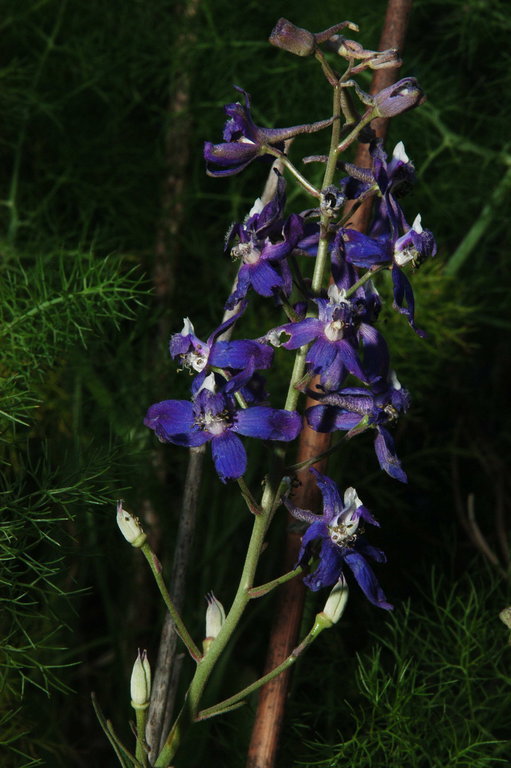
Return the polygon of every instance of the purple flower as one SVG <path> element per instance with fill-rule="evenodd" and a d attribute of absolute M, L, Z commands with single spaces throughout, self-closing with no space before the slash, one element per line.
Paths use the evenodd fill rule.
<path fill-rule="evenodd" d="M 230 374 L 236 371 L 240 372 L 230 377 L 228 391 L 236 389 L 248 382 L 255 370 L 266 369 L 271 366 L 273 358 L 273 351 L 269 346 L 253 340 L 236 340 L 222 341 L 216 339 L 235 323 L 240 316 L 240 311 L 220 325 L 208 338 L 207 342 L 202 342 L 195 334 L 193 326 L 189 318 L 185 318 L 182 332 L 171 336 L 169 347 L 172 359 L 179 358 L 183 366 L 200 374 L 194 380 L 191 392 L 196 393 L 212 368 L 222 369 Z"/>
<path fill-rule="evenodd" d="M 377 116 L 385 118 L 390 118 L 402 113 L 422 104 L 425 100 L 425 96 L 423 91 L 414 77 L 408 77 L 402 79 L 377 93 L 374 97 L 374 105 L 377 110 Z"/>
<path fill-rule="evenodd" d="M 274 198 L 264 207 L 258 198 L 244 223 L 233 225 L 228 235 L 227 242 L 228 247 L 236 237 L 238 243 L 231 248 L 231 258 L 241 260 L 236 286 L 226 303 L 226 308 L 231 309 L 246 296 L 250 287 L 262 296 L 273 296 L 279 289 L 287 295 L 291 292 L 291 274 L 285 259 L 298 243 L 303 233 L 303 220 L 298 214 L 293 214 L 287 219 L 282 218 L 285 201 L 285 180 L 280 176 Z"/>
<path fill-rule="evenodd" d="M 386 343 L 375 328 L 363 321 L 368 311 L 364 299 L 358 298 L 353 302 L 344 298 L 345 292 L 333 284 L 328 290 L 328 300 L 320 298 L 314 300 L 318 307 L 318 318 L 309 317 L 297 322 L 283 325 L 269 332 L 266 337 L 273 344 L 280 346 L 279 336 L 284 333 L 291 337 L 281 345 L 287 349 L 295 349 L 312 342 L 306 356 L 310 374 L 319 375 L 321 387 L 327 390 L 338 389 L 349 372 L 364 381 L 382 374 L 374 370 L 375 366 L 383 367 L 388 357 Z M 372 369 L 369 373 L 364 370 L 359 355 L 359 342 L 370 351 L 368 357 Z"/>
<path fill-rule="evenodd" d="M 322 403 L 307 409 L 305 414 L 310 427 L 319 432 L 330 432 L 338 430 L 347 431 L 349 438 L 370 428 L 375 429 L 376 433 L 374 444 L 376 454 L 381 468 L 392 477 L 402 482 L 407 482 L 407 477 L 396 454 L 394 440 L 386 426 L 397 421 L 400 413 L 406 411 L 410 403 L 409 393 L 402 388 L 394 374 L 390 383 L 380 382 L 368 389 L 356 388 L 346 388 L 335 393 L 318 394 L 309 393 Z"/>
<path fill-rule="evenodd" d="M 378 187 L 381 197 L 369 236 L 348 228 L 341 230 L 343 240 L 339 244 L 339 250 L 348 264 L 366 268 L 381 264 L 389 264 L 392 271 L 394 306 L 400 313 L 406 316 L 412 328 L 421 336 L 426 335 L 415 326 L 415 303 L 412 285 L 402 270 L 408 262 L 417 267 L 427 258 L 436 255 L 436 244 L 431 231 L 422 229 L 420 214 L 410 227 L 396 198 L 404 194 L 415 180 L 414 167 L 407 156 L 402 141 L 397 144 L 389 163 L 380 140 L 372 144 L 370 152 L 373 160 L 372 172 L 351 166 L 356 177 L 361 179 L 351 189 L 351 194 L 357 196 L 374 184 Z M 347 183 L 343 187 L 349 191 L 351 185 Z"/>
<path fill-rule="evenodd" d="M 225 107 L 225 111 L 229 118 L 225 125 L 223 135 L 224 143 L 214 145 L 210 142 L 204 143 L 204 155 L 207 165 L 207 175 L 217 177 L 234 175 L 242 171 L 254 160 L 265 155 L 266 147 L 274 147 L 280 151 L 284 151 L 284 142 L 288 139 L 300 134 L 318 131 L 331 125 L 331 119 L 313 123 L 278 129 L 260 128 L 254 124 L 250 111 L 250 98 L 247 92 L 235 85 L 236 90 L 244 95 L 245 105 L 236 102 Z M 219 166 L 222 170 L 211 170 L 210 165 Z"/>
<path fill-rule="evenodd" d="M 320 543 L 319 562 L 314 571 L 304 578 L 304 583 L 313 591 L 333 585 L 340 577 L 346 564 L 350 568 L 357 582 L 370 602 L 379 607 L 389 610 L 394 606 L 388 603 L 375 575 L 367 561 L 367 556 L 378 562 L 385 562 L 386 558 L 382 551 L 367 544 L 361 534 L 361 521 L 378 526 L 377 522 L 360 500 L 354 488 L 347 488 L 342 501 L 337 485 L 328 477 L 311 468 L 323 497 L 323 512 L 321 516 L 316 515 L 309 511 L 294 507 L 289 501 L 285 500 L 286 507 L 296 519 L 309 523 L 309 527 L 303 536 L 297 564 L 306 566 L 314 552 L 314 542 Z"/>
<path fill-rule="evenodd" d="M 216 391 L 214 374 L 210 374 L 204 381 L 200 389 L 191 401 L 167 400 L 153 405 L 149 408 L 143 423 L 155 432 L 160 441 L 188 447 L 197 447 L 207 442 L 211 443 L 213 459 L 217 473 L 222 481 L 237 478 L 244 474 L 247 462 L 246 452 L 238 434 L 264 439 L 287 441 L 295 439 L 301 430 L 301 417 L 297 412 L 275 409 L 264 406 L 256 406 L 245 409 L 238 409 L 234 397 L 222 391 Z"/>

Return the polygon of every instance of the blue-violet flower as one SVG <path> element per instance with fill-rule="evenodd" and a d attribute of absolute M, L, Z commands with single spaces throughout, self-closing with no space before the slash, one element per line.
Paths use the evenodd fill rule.
<path fill-rule="evenodd" d="M 354 488 L 348 488 L 342 500 L 337 486 L 330 478 L 311 468 L 323 497 L 323 511 L 321 516 L 294 506 L 289 500 L 285 500 L 286 507 L 296 519 L 310 524 L 303 536 L 297 564 L 306 566 L 314 552 L 314 541 L 320 542 L 319 562 L 314 571 L 304 578 L 304 583 L 313 591 L 330 586 L 338 581 L 346 564 L 350 568 L 357 582 L 370 602 L 379 607 L 389 610 L 393 607 L 387 600 L 367 560 L 367 556 L 378 562 L 386 562 L 384 553 L 367 543 L 361 534 L 360 525 L 361 521 L 374 525 L 379 525 L 367 508 L 363 505 Z"/>

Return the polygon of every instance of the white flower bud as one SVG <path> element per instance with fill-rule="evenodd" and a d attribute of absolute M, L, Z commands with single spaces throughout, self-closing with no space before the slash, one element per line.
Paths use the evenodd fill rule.
<path fill-rule="evenodd" d="M 131 706 L 135 709 L 146 709 L 149 705 L 151 689 L 151 671 L 147 656 L 147 652 L 139 650 L 137 658 L 133 666 L 130 683 L 131 701 Z"/>
<path fill-rule="evenodd" d="M 342 573 L 339 579 L 333 588 L 327 600 L 322 613 L 333 624 L 337 623 L 343 614 L 346 606 L 349 594 L 349 589 L 345 578 Z"/>
<path fill-rule="evenodd" d="M 212 641 L 217 637 L 222 627 L 225 620 L 225 611 L 219 600 L 214 595 L 211 591 L 206 597 L 208 604 L 206 612 L 206 636 L 203 642 L 203 649 L 205 654 L 208 651 Z"/>
<path fill-rule="evenodd" d="M 145 542 L 147 537 L 138 518 L 137 518 L 122 508 L 122 501 L 117 501 L 117 523 L 125 539 L 134 547 L 141 547 Z"/>
<path fill-rule="evenodd" d="M 225 611 L 219 600 L 214 595 L 211 591 L 206 597 L 208 604 L 206 612 L 206 637 L 211 638 L 216 638 L 218 635 L 222 627 L 225 620 Z"/>

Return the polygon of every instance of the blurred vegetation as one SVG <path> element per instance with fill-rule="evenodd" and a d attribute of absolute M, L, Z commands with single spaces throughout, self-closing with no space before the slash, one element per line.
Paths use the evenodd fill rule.
<path fill-rule="evenodd" d="M 218 323 L 234 272 L 222 250 L 227 225 L 245 215 L 264 185 L 265 169 L 255 163 L 244 174 L 222 181 L 205 177 L 201 143 L 219 140 L 234 83 L 252 93 L 254 120 L 273 127 L 328 117 L 331 96 L 315 64 L 272 49 L 265 41 L 279 15 L 291 16 L 290 3 L 250 0 L 242 5 L 204 0 L 195 9 L 178 0 L 42 1 L 15 4 L 0 0 L 2 41 L 0 60 L 0 334 L 2 343 L 0 413 L 1 510 L 0 535 L 0 758 L 5 767 L 115 765 L 92 711 L 90 690 L 129 739 L 127 684 L 138 645 L 155 657 L 162 615 L 153 588 L 141 561 L 120 540 L 113 522 L 114 501 L 121 496 L 151 525 L 155 546 L 167 568 L 175 535 L 187 453 L 169 445 L 160 451 L 141 423 L 147 406 L 161 398 L 186 396 L 188 381 L 167 360 L 168 335 L 188 314 L 203 339 Z M 363 604 L 354 591 L 346 619 L 297 671 L 281 765 L 384 764 L 385 753 L 394 765 L 483 766 L 503 759 L 510 705 L 507 636 L 496 615 L 509 600 L 508 581 L 486 566 L 461 522 L 473 508 L 479 528 L 505 571 L 508 546 L 503 509 L 510 495 L 505 457 L 511 455 L 508 398 L 509 267 L 506 214 L 511 188 L 508 110 L 511 94 L 510 11 L 505 0 L 415 0 L 402 72 L 417 76 L 429 96 L 424 106 L 393 121 L 387 148 L 402 139 L 418 170 L 419 182 L 404 206 L 411 221 L 419 210 L 440 244 L 439 257 L 414 275 L 418 322 L 429 334 L 422 342 L 390 308 L 381 318 L 400 380 L 413 394 L 413 406 L 397 432 L 399 451 L 411 481 L 403 488 L 378 471 L 371 440 L 361 436 L 331 460 L 331 473 L 343 484 L 353 484 L 381 522 L 380 542 L 390 561 L 378 573 L 397 610 L 390 618 Z M 211 589 L 228 605 L 250 523 L 233 487 L 219 487 L 208 461 L 200 495 L 204 502 L 185 615 L 197 637 L 202 633 L 203 595 Z M 238 633 L 240 645 L 225 657 L 226 681 L 212 680 L 210 701 L 232 692 L 232 681 L 252 680 L 261 668 L 270 614 L 259 600 Z M 346 17 L 358 22 L 364 44 L 376 48 L 385 2 L 294 4 L 292 21 L 317 32 Z M 254 706 L 199 726 L 186 765 L 214 762 L 209 739 L 213 731 L 219 745 L 216 763 L 228 765 L 221 745 L 228 745 L 233 766 L 242 764 Z M 158 246 L 169 216 L 175 218 L 163 253 L 169 267 L 168 291 L 154 294 Z M 255 337 L 276 321 L 275 311 L 259 303 L 256 319 L 244 318 L 243 333 Z M 279 573 L 278 542 L 283 520 L 261 566 L 261 580 Z M 293 146 L 293 158 L 325 149 L 317 135 Z M 270 387 L 276 405 L 284 387 L 284 375 Z M 298 193 L 289 196 L 296 211 L 309 203 Z M 433 712 L 447 713 L 439 738 Z M 253 445 L 249 454 L 264 463 L 265 449 Z M 438 737 L 438 753 L 428 751 Z"/>

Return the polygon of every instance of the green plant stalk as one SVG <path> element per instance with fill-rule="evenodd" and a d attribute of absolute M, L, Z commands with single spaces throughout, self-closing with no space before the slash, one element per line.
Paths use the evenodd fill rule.
<path fill-rule="evenodd" d="M 91 698 L 93 707 L 98 720 L 101 727 L 112 747 L 122 767 L 123 768 L 132 768 L 132 766 L 139 766 L 137 758 L 130 753 L 120 741 L 115 732 L 111 721 L 106 719 L 101 709 L 94 693 L 92 693 Z"/>
<path fill-rule="evenodd" d="M 291 653 L 287 658 L 268 673 L 251 684 L 232 696 L 213 706 L 199 712 L 198 717 L 199 719 L 211 717 L 216 714 L 221 714 L 225 709 L 229 709 L 236 704 L 261 687 L 294 664 L 299 657 L 311 644 L 327 626 L 327 625 L 317 620 L 313 627 L 303 640 Z"/>
<path fill-rule="evenodd" d="M 199 660 L 195 674 L 190 686 L 183 706 L 175 722 L 155 763 L 155 768 L 166 768 L 175 754 L 181 742 L 182 735 L 195 720 L 204 688 L 216 662 L 236 628 L 250 598 L 249 591 L 253 584 L 257 565 L 274 504 L 274 500 L 279 484 L 274 478 L 266 483 L 261 503 L 261 513 L 254 517 L 253 527 L 242 574 L 236 595 L 221 630 L 211 645 L 207 654 Z"/>
<path fill-rule="evenodd" d="M 380 265 L 372 269 L 369 269 L 363 276 L 346 291 L 346 298 L 348 298 L 354 294 L 357 290 L 376 274 L 381 271 L 388 268 L 387 265 Z"/>
<path fill-rule="evenodd" d="M 332 126 L 330 149 L 324 176 L 322 188 L 329 186 L 333 180 L 336 167 L 340 129 L 340 114 L 341 110 L 340 103 L 341 88 L 338 84 L 333 90 L 333 112 L 334 120 Z M 319 294 L 322 286 L 327 265 L 328 257 L 329 234 L 328 230 L 330 218 L 325 212 L 320 218 L 320 237 L 311 287 L 312 293 Z M 303 377 L 305 369 L 305 361 L 308 344 L 297 351 L 285 406 L 286 410 L 295 410 L 300 392 L 294 387 Z"/>
<path fill-rule="evenodd" d="M 312 196 L 316 198 L 320 198 L 320 191 L 315 188 L 298 170 L 285 154 L 274 147 L 266 146 L 265 149 L 265 153 L 273 156 L 279 159 L 284 167 L 286 167 L 293 175 L 301 186 Z"/>
<path fill-rule="evenodd" d="M 135 708 L 136 718 L 136 758 L 144 768 L 147 768 L 148 764 L 148 755 L 145 746 L 145 734 L 148 710 L 147 707 L 143 709 L 139 708 Z"/>
<path fill-rule="evenodd" d="M 175 625 L 177 633 L 187 648 L 193 659 L 197 662 L 201 661 L 202 655 L 191 637 L 172 600 L 168 591 L 161 573 L 161 566 L 146 540 L 140 548 L 144 555 L 150 567 L 162 597 Z"/>
<path fill-rule="evenodd" d="M 298 567 L 288 572 L 277 578 L 256 587 L 252 587 L 249 591 L 249 595 L 252 600 L 266 595 L 276 587 L 284 583 L 301 574 L 303 570 L 301 566 Z"/>

